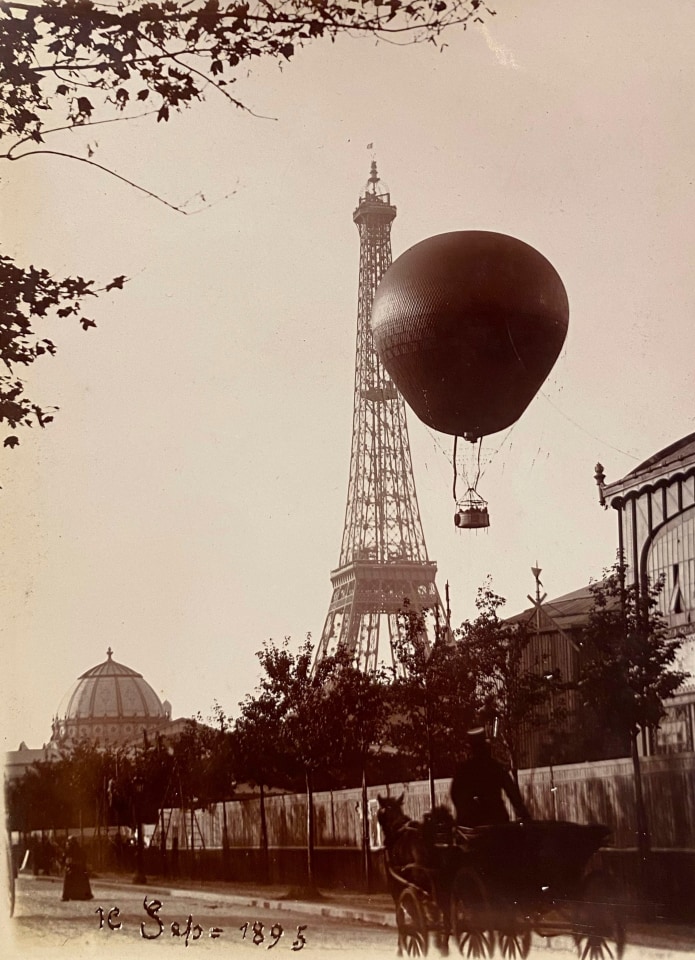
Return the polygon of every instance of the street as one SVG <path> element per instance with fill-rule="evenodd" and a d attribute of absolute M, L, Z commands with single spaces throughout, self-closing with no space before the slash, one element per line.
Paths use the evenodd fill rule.
<path fill-rule="evenodd" d="M 116 959 L 145 957 L 152 960 L 154 950 L 171 949 L 205 951 L 207 955 L 258 956 L 257 950 L 276 949 L 276 957 L 305 951 L 316 957 L 346 958 L 363 956 L 391 959 L 396 956 L 396 928 L 319 915 L 320 905 L 316 905 L 316 914 L 290 909 L 274 910 L 230 904 L 229 897 L 198 891 L 169 893 L 166 887 L 135 888 L 128 884 L 92 882 L 94 900 L 85 902 L 61 902 L 61 879 L 20 877 L 17 883 L 17 900 L 14 918 L 3 926 L 3 957 L 48 959 L 107 956 Z M 693 954 L 666 947 L 627 946 L 624 960 L 664 960 L 671 957 L 685 957 Z M 556 940 L 534 944 L 530 955 L 531 959 L 577 957 L 569 941 Z M 440 955 L 431 947 L 430 956 Z"/>
<path fill-rule="evenodd" d="M 94 900 L 85 902 L 61 902 L 62 881 L 19 877 L 17 884 L 17 900 L 14 918 L 9 923 L 13 935 L 3 956 L 48 958 L 59 957 L 93 957 L 99 953 L 115 958 L 146 957 L 152 960 L 153 950 L 165 948 L 186 949 L 202 950 L 212 957 L 215 953 L 254 956 L 259 949 L 276 949 L 277 955 L 310 950 L 314 956 L 348 956 L 359 953 L 373 957 L 394 958 L 396 937 L 395 929 L 310 915 L 284 909 L 280 912 L 231 905 L 222 897 L 197 893 L 185 898 L 167 896 L 165 887 L 147 889 L 147 899 L 152 916 L 148 916 L 143 906 L 143 892 L 128 885 L 92 883 Z M 161 907 L 157 912 L 151 901 L 161 901 Z M 100 930 L 100 906 L 103 911 L 103 925 Z M 120 910 L 118 915 L 108 913 L 114 908 Z"/>

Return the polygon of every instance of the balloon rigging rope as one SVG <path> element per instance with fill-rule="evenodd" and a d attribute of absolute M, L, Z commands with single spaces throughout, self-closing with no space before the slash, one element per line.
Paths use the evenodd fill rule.
<path fill-rule="evenodd" d="M 455 503 L 457 500 L 457 442 L 458 438 L 455 434 L 454 438 L 453 451 L 453 496 Z"/>
<path fill-rule="evenodd" d="M 497 449 L 492 452 L 480 475 L 479 479 L 484 475 L 488 467 L 489 467 L 505 445 L 516 425 L 515 422 L 509 429 L 500 443 Z"/>
<path fill-rule="evenodd" d="M 556 405 L 544 391 L 539 389 L 539 393 L 545 398 L 552 407 L 556 410 L 566 419 L 576 427 L 593 439 L 626 456 L 636 461 L 641 459 L 633 454 L 632 454 L 613 445 L 590 432 L 575 420 L 565 413 L 561 408 Z"/>
<path fill-rule="evenodd" d="M 538 392 L 565 418 L 588 436 L 597 441 L 604 444 L 617 452 L 629 457 L 637 462 L 640 458 L 623 450 L 592 434 L 576 421 L 569 416 L 563 411 L 539 388 Z M 524 362 L 517 349 L 513 339 L 508 320 L 506 326 L 509 339 L 515 354 L 521 365 L 526 370 Z"/>
<path fill-rule="evenodd" d="M 465 463 L 463 466 L 464 472 L 464 476 L 468 489 L 477 492 L 477 486 L 481 476 L 481 466 L 482 436 L 477 442 L 478 446 L 477 457 L 477 469 L 475 481 L 471 484 L 465 469 Z M 455 434 L 453 448 L 453 495 L 454 501 L 457 501 L 457 481 L 458 477 L 457 462 L 457 454 L 458 438 Z"/>

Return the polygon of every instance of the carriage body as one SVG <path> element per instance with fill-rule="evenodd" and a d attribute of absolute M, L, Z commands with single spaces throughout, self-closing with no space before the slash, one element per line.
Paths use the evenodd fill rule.
<path fill-rule="evenodd" d="M 589 862 L 609 834 L 608 828 L 598 824 L 581 824 L 565 821 L 518 821 L 508 823 L 477 827 L 472 829 L 458 828 L 459 842 L 465 854 L 466 866 L 477 871 L 489 892 L 490 900 L 502 903 L 510 900 L 531 909 L 542 910 L 544 904 L 564 900 L 574 901 L 578 899 Z"/>
<path fill-rule="evenodd" d="M 415 956 L 426 954 L 431 934 L 443 951 L 452 932 L 462 955 L 469 957 L 492 957 L 498 945 L 502 956 L 525 957 L 530 950 L 532 933 L 547 937 L 565 934 L 573 937 L 580 956 L 595 958 L 621 956 L 624 945 L 623 929 L 605 877 L 590 868 L 591 858 L 610 834 L 606 826 L 562 821 L 522 821 L 463 829 L 433 816 L 421 824 L 409 823 L 406 846 L 394 860 L 392 846 L 389 867 L 399 932 L 399 950 Z"/>
<path fill-rule="evenodd" d="M 545 937 L 564 935 L 572 937 L 581 956 L 595 958 L 621 956 L 624 948 L 624 933 L 619 911 L 608 878 L 592 867 L 591 860 L 611 831 L 601 824 L 581 824 L 565 821 L 518 821 L 469 829 L 459 827 L 459 836 L 464 855 L 462 863 L 452 882 L 453 927 L 461 952 L 469 956 L 491 956 L 497 939 L 503 956 L 525 957 L 529 953 L 532 933 Z"/>

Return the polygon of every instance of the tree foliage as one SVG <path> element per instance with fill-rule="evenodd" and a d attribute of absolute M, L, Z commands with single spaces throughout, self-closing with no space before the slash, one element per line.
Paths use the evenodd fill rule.
<path fill-rule="evenodd" d="M 23 776 L 6 784 L 6 798 L 8 814 L 11 829 L 27 832 L 34 830 L 70 828 L 79 824 L 94 825 L 98 822 L 131 824 L 130 808 L 122 802 L 126 796 L 126 771 L 123 752 L 116 748 L 104 750 L 86 740 L 77 743 L 57 758 L 38 761 L 31 765 Z M 118 775 L 122 778 L 116 786 Z"/>
<path fill-rule="evenodd" d="M 149 116 L 166 122 L 173 112 L 188 108 L 214 90 L 236 108 L 249 109 L 232 91 L 236 81 L 258 59 L 273 59 L 282 64 L 292 59 L 300 48 L 319 39 L 361 35 L 402 42 L 436 42 L 446 28 L 482 20 L 489 11 L 485 0 L 355 0 L 354 4 L 327 0 L 286 0 L 224 3 L 217 0 L 118 0 L 114 3 L 91 0 L 1 0 L 0 5 L 0 139 L 5 146 L 0 159 L 16 162 L 29 156 L 50 155 L 72 159 L 110 174 L 181 212 L 188 212 L 94 160 L 91 145 L 86 154 L 65 152 L 54 141 L 62 131 Z M 16 366 L 29 364 L 42 355 L 55 353 L 55 343 L 34 331 L 36 318 L 76 316 L 85 330 L 96 323 L 81 312 L 84 299 L 97 293 L 94 281 L 79 278 L 55 279 L 45 269 L 17 264 L 3 255 L 0 264 L 3 315 L 0 319 L 0 358 L 6 366 L 0 379 L 0 420 L 13 430 L 36 423 L 45 426 L 53 417 L 26 396 Z M 20 440 L 14 432 L 5 439 L 5 447 L 15 447 Z M 105 288 L 122 288 L 125 277 L 115 277 Z"/>
<path fill-rule="evenodd" d="M 627 568 L 621 556 L 601 581 L 592 585 L 593 605 L 581 639 L 585 655 L 578 684 L 583 699 L 613 736 L 629 738 L 634 777 L 637 843 L 643 895 L 653 896 L 650 860 L 650 829 L 644 795 L 638 739 L 640 732 L 654 732 L 665 714 L 664 700 L 674 695 L 689 675 L 675 667 L 683 636 L 672 636 L 665 619 L 658 606 L 663 583 L 626 583 Z"/>
<path fill-rule="evenodd" d="M 464 622 L 458 632 L 458 640 L 466 649 L 475 674 L 479 709 L 478 720 L 494 730 L 496 739 L 504 746 L 512 770 L 518 769 L 524 731 L 543 724 L 549 725 L 551 704 L 561 691 L 562 681 L 558 673 L 545 673 L 543 663 L 529 662 L 528 653 L 530 636 L 524 625 L 506 623 L 499 614 L 506 601 L 494 591 L 489 580 L 477 590 L 476 603 L 478 614 L 474 620 Z M 554 722 L 560 721 L 562 707 L 558 703 Z"/>
<path fill-rule="evenodd" d="M 475 722 L 479 711 L 475 665 L 466 646 L 440 630 L 431 645 L 426 632 L 426 614 L 407 605 L 399 616 L 401 630 L 394 649 L 398 666 L 392 689 L 393 713 L 390 728 L 390 737 L 397 750 L 407 758 L 415 775 L 439 776 L 451 771 L 452 765 L 461 758 L 466 732 Z"/>
<path fill-rule="evenodd" d="M 581 636 L 585 656 L 580 678 L 582 695 L 608 729 L 634 739 L 641 730 L 655 730 L 665 713 L 664 702 L 676 692 L 689 675 L 676 667 L 677 656 L 683 640 L 681 635 L 672 636 L 665 618 L 658 608 L 662 584 L 626 584 L 626 567 L 618 561 L 602 580 L 591 586 L 593 602 L 589 618 Z"/>
<path fill-rule="evenodd" d="M 335 742 L 329 770 L 334 780 L 343 785 L 355 785 L 371 765 L 380 762 L 380 749 L 387 727 L 390 714 L 390 699 L 389 676 L 383 668 L 370 673 L 359 669 L 350 653 L 346 649 L 338 650 L 325 667 L 330 671 L 329 692 L 332 708 L 340 718 L 339 735 Z"/>
<path fill-rule="evenodd" d="M 70 821 L 71 811 L 69 796 L 65 788 L 65 771 L 57 763 L 46 760 L 34 763 L 21 778 L 7 782 L 5 786 L 5 799 L 9 829 L 24 832 L 45 828 L 56 829 L 67 827 Z"/>
<path fill-rule="evenodd" d="M 240 775 L 243 780 L 262 788 L 276 785 L 284 781 L 285 776 L 283 770 L 285 761 L 282 755 L 281 741 L 282 703 L 270 691 L 258 690 L 255 695 L 248 694 L 240 705 L 240 711 L 234 723 L 234 732 Z"/>
<path fill-rule="evenodd" d="M 267 749 L 275 754 L 277 783 L 289 786 L 312 777 L 334 764 L 339 756 L 344 742 L 343 729 L 343 717 L 336 708 L 333 692 L 332 679 L 336 664 L 332 658 L 324 658 L 312 670 L 313 646 L 310 638 L 306 639 L 294 653 L 288 637 L 279 645 L 269 640 L 258 654 L 263 670 L 259 684 L 257 698 L 264 707 L 264 716 L 277 718 L 275 728 L 271 732 L 275 742 L 268 744 Z"/>
<path fill-rule="evenodd" d="M 344 717 L 336 702 L 335 683 L 336 660 L 326 657 L 312 666 L 314 647 L 308 636 L 296 653 L 291 650 L 288 637 L 280 646 L 269 640 L 258 654 L 263 670 L 258 687 L 256 700 L 262 705 L 262 715 L 267 724 L 266 729 L 273 739 L 267 746 L 275 763 L 276 783 L 295 789 L 299 778 L 303 779 L 306 792 L 307 826 L 307 884 L 312 889 L 314 885 L 314 813 L 313 796 L 317 776 L 340 763 L 345 744 Z"/>
<path fill-rule="evenodd" d="M 13 829 L 24 831 L 73 827 L 82 822 L 86 826 L 106 825 L 135 827 L 139 817 L 146 822 L 156 822 L 160 808 L 165 806 L 191 808 L 207 806 L 230 796 L 236 781 L 237 763 L 232 733 L 226 726 L 212 727 L 198 718 L 189 720 L 182 731 L 169 738 L 158 735 L 154 741 L 135 745 L 102 746 L 83 739 L 64 751 L 60 757 L 33 764 L 22 777 L 11 782 L 6 789 L 8 812 Z"/>
<path fill-rule="evenodd" d="M 426 638 L 423 615 L 406 607 L 401 616 L 402 629 L 396 652 L 400 673 L 393 684 L 394 714 L 391 726 L 391 737 L 398 750 L 408 757 L 415 775 L 443 776 L 450 773 L 465 751 L 466 731 L 473 727 L 486 724 L 503 748 L 512 769 L 518 768 L 524 731 L 538 725 L 549 723 L 549 705 L 562 691 L 561 679 L 557 673 L 544 675 L 543 664 L 528 663 L 529 634 L 521 625 L 506 623 L 499 615 L 506 600 L 494 592 L 488 579 L 478 590 L 476 599 L 477 617 L 463 622 L 451 637 L 440 629 L 438 638 L 431 647 Z M 563 715 L 562 704 L 557 702 L 555 719 L 558 723 Z"/>
<path fill-rule="evenodd" d="M 53 340 L 38 331 L 49 318 L 76 318 L 84 330 L 96 326 L 95 321 L 83 313 L 83 303 L 100 292 L 93 281 L 78 277 L 56 279 L 45 269 L 19 267 L 11 257 L 0 255 L 0 358 L 3 362 L 0 374 L 0 422 L 14 431 L 19 427 L 45 426 L 53 420 L 53 414 L 24 395 L 24 384 L 18 373 L 19 367 L 26 367 L 43 355 L 55 355 L 56 347 Z M 4 439 L 4 447 L 15 447 L 19 441 L 15 432 Z M 125 277 L 117 277 L 103 289 L 122 288 Z"/>
<path fill-rule="evenodd" d="M 116 4 L 79 0 L 48 0 L 32 3 L 5 0 L 0 7 L 2 27 L 0 86 L 0 135 L 15 137 L 7 158 L 18 159 L 18 144 L 44 143 L 47 115 L 57 109 L 66 125 L 86 124 L 105 114 L 123 114 L 134 106 L 143 105 L 161 121 L 168 120 L 170 113 L 203 98 L 208 88 L 216 88 L 237 106 L 243 105 L 227 91 L 242 69 L 257 58 L 292 59 L 299 48 L 322 37 L 336 38 L 343 34 L 435 42 L 446 27 L 484 19 L 486 0 L 361 0 L 351 3 L 328 0 L 290 0 L 222 3 L 217 0 L 121 0 Z"/>

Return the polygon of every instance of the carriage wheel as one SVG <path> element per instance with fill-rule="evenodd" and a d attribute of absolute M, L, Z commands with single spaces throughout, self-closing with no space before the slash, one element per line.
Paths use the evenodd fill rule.
<path fill-rule="evenodd" d="M 406 887 L 399 897 L 396 907 L 396 918 L 399 942 L 399 951 L 404 950 L 407 956 L 423 956 L 427 955 L 429 944 L 429 936 L 423 908 L 417 893 L 412 887 Z"/>
<path fill-rule="evenodd" d="M 456 873 L 452 893 L 452 920 L 454 932 L 460 953 L 466 958 L 484 958 L 493 956 L 495 941 L 490 922 L 490 913 L 483 883 L 475 871 L 465 868 Z"/>
<path fill-rule="evenodd" d="M 501 955 L 510 960 L 524 960 L 529 954 L 531 947 L 532 938 L 530 928 L 521 924 L 517 927 L 507 928 L 498 932 L 498 939 Z"/>
<path fill-rule="evenodd" d="M 597 871 L 588 875 L 583 882 L 581 896 L 573 926 L 573 935 L 580 960 L 620 960 L 623 954 L 625 945 L 625 932 L 620 907 L 615 899 L 610 879 L 603 873 Z"/>

